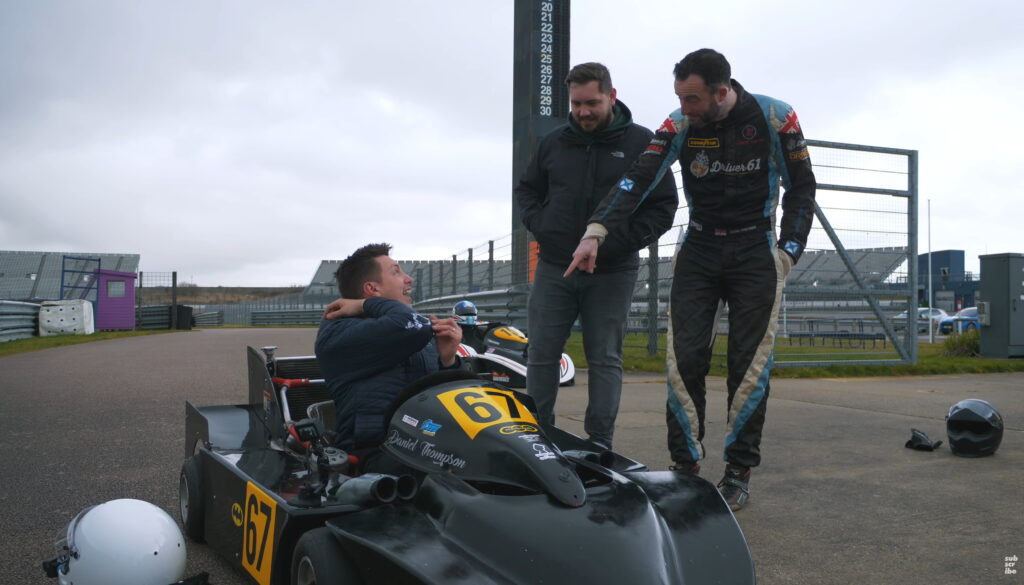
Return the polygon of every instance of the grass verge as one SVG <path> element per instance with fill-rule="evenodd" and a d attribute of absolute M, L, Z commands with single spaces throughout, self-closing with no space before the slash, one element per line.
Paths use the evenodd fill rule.
<path fill-rule="evenodd" d="M 168 330 L 140 330 L 138 331 L 103 331 L 88 335 L 62 335 L 42 337 L 33 337 L 26 339 L 0 343 L 0 358 L 10 355 L 78 344 L 110 339 L 116 339 L 172 332 Z"/>
<path fill-rule="evenodd" d="M 942 342 L 932 344 L 920 342 L 918 363 L 914 365 L 875 365 L 845 364 L 822 367 L 775 367 L 772 371 L 772 378 L 820 378 L 967 374 L 973 373 L 1024 372 L 1024 359 L 997 359 L 946 355 L 946 345 Z M 819 345 L 812 348 L 805 345 L 793 345 L 787 340 L 780 339 L 776 345 L 776 358 L 777 362 L 792 361 L 815 361 L 829 359 L 841 361 L 876 359 L 895 359 L 899 356 L 890 345 L 884 347 L 879 344 L 856 349 Z M 665 374 L 665 334 L 660 334 L 658 342 L 658 351 L 653 355 L 648 355 L 646 334 L 628 334 L 625 342 L 624 355 L 624 366 L 627 371 Z M 709 375 L 726 376 L 726 361 L 727 337 L 719 336 L 715 343 Z M 587 368 L 583 352 L 581 334 L 574 331 L 566 345 L 566 351 L 578 368 Z"/>
<path fill-rule="evenodd" d="M 773 378 L 816 378 L 935 375 L 1011 372 L 1024 371 L 1024 359 L 995 359 L 966 356 L 947 355 L 949 343 L 919 344 L 919 359 L 917 365 L 876 365 L 846 364 L 823 367 L 776 367 L 772 373 Z M 165 330 L 137 331 L 98 332 L 92 335 L 66 335 L 47 337 L 35 337 L 0 344 L 0 358 L 14 354 L 109 339 L 115 339 L 172 332 Z M 817 346 L 812 349 L 801 345 L 794 345 L 780 339 L 776 346 L 776 359 L 780 361 L 791 360 L 831 359 L 842 360 L 879 358 L 890 359 L 897 357 L 891 347 L 856 351 L 841 347 Z M 624 366 L 627 371 L 665 374 L 665 334 L 660 334 L 658 341 L 658 350 L 653 356 L 648 354 L 646 334 L 629 334 L 626 339 L 624 351 Z M 719 336 L 714 347 L 710 375 L 726 376 L 725 356 L 728 337 Z M 587 364 L 583 353 L 581 333 L 574 332 L 566 344 L 566 350 L 578 368 L 586 368 Z"/>

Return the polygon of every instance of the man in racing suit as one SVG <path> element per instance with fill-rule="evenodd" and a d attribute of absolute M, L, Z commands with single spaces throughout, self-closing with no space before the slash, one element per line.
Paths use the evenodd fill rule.
<path fill-rule="evenodd" d="M 639 264 L 638 250 L 656 241 L 671 225 L 678 202 L 673 176 L 664 177 L 637 211 L 609 232 L 601 249 L 601 267 L 593 274 L 564 275 L 591 213 L 653 137 L 651 131 L 633 122 L 630 110 L 618 99 L 608 69 L 599 63 L 584 63 L 573 67 L 567 76 L 571 107 L 569 122 L 545 136 L 514 192 L 524 225 L 539 243 L 539 256 L 528 304 L 529 341 L 527 391 L 534 398 L 541 422 L 553 425 L 558 386 L 560 358 L 574 322 L 579 316 L 588 366 L 588 401 L 583 428 L 591 440 L 611 449 L 621 392 L 623 340 Z"/>
<path fill-rule="evenodd" d="M 784 280 L 804 249 L 813 218 L 816 183 L 796 113 L 789 105 L 773 98 L 750 94 L 731 77 L 731 68 L 723 55 L 704 48 L 688 55 L 675 66 L 675 90 L 682 107 L 671 114 L 633 166 L 597 209 L 577 249 L 571 269 L 593 270 L 600 235 L 625 221 L 637 203 L 648 197 L 649 188 L 678 158 L 691 219 L 674 262 L 667 352 L 669 391 L 667 410 L 668 446 L 676 470 L 698 472 L 704 449 L 706 387 L 719 302 L 724 300 L 729 310 L 728 359 L 728 434 L 725 440 L 726 473 L 719 487 L 734 511 L 743 507 L 749 495 L 750 468 L 758 465 L 779 307 Z M 783 186 L 781 233 L 776 242 L 775 219 L 780 179 Z"/>
<path fill-rule="evenodd" d="M 421 377 L 443 369 L 459 369 L 462 363 L 456 352 L 461 339 L 461 329 L 453 318 L 443 319 L 423 316 L 413 310 L 410 292 L 413 281 L 389 255 L 390 244 L 371 244 L 361 248 L 343 261 L 336 274 L 343 298 L 330 304 L 319 329 L 315 345 L 315 352 L 335 405 L 336 430 L 335 446 L 360 457 L 362 471 L 400 473 L 404 468 L 378 448 L 385 438 L 387 425 L 386 414 L 404 388 Z"/>

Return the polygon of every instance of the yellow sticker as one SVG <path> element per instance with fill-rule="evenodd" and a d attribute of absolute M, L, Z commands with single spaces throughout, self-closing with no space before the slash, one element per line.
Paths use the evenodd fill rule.
<path fill-rule="evenodd" d="M 243 524 L 243 512 L 241 504 L 237 503 L 232 504 L 231 512 L 232 520 L 236 527 L 241 527 Z"/>
<path fill-rule="evenodd" d="M 494 330 L 494 335 L 501 339 L 526 343 L 528 339 L 522 333 L 522 332 L 515 328 L 510 326 L 504 326 Z"/>
<path fill-rule="evenodd" d="M 687 146 L 691 148 L 720 148 L 720 142 L 718 138 L 702 138 L 690 137 L 687 141 Z"/>
<path fill-rule="evenodd" d="M 276 516 L 276 501 L 252 483 L 247 482 L 244 511 L 242 559 L 242 565 L 260 585 L 270 585 L 272 562 L 274 547 L 274 531 Z"/>
<path fill-rule="evenodd" d="M 526 407 L 516 399 L 512 391 L 493 388 L 474 387 L 454 390 L 437 395 L 439 399 L 470 439 L 474 439 L 481 430 L 495 425 L 513 423 L 527 423 L 536 425 L 537 421 Z"/>
<path fill-rule="evenodd" d="M 535 433 L 538 432 L 538 428 L 535 426 L 527 424 L 511 424 L 500 427 L 499 432 L 503 434 Z"/>

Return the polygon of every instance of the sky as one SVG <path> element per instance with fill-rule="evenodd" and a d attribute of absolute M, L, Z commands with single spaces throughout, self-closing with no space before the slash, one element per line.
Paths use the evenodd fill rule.
<path fill-rule="evenodd" d="M 143 271 L 170 272 L 201 286 L 284 286 L 308 284 L 321 259 L 340 259 L 367 242 L 389 241 L 397 259 L 441 259 L 511 233 L 513 1 L 378 0 L 374 2 L 152 1 L 0 0 L 0 250 L 139 253 Z M 610 68 L 619 98 L 629 105 L 637 122 L 655 129 L 678 104 L 672 90 L 672 65 L 692 50 L 709 46 L 727 55 L 735 76 L 748 90 L 785 100 L 797 110 L 806 138 L 919 151 L 919 251 L 965 249 L 967 270 L 978 271 L 978 255 L 1024 251 L 1020 228 L 1024 214 L 1024 124 L 1018 103 L 1024 93 L 1024 10 L 1017 2 L 924 0 L 746 1 L 692 4 L 678 0 L 617 1 L 577 0 L 571 4 L 571 62 L 600 61 Z"/>

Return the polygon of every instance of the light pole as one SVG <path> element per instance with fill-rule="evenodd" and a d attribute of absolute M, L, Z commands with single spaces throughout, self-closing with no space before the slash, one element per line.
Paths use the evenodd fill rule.
<path fill-rule="evenodd" d="M 928 203 L 928 310 L 927 319 L 929 335 L 929 343 L 934 343 L 934 333 L 932 319 L 932 260 L 931 237 L 931 202 L 929 198 Z"/>

